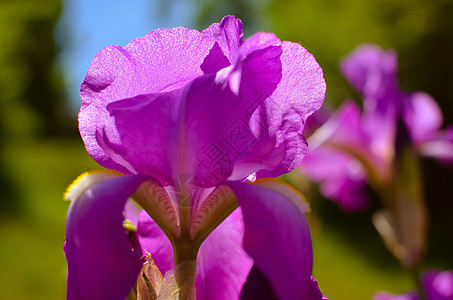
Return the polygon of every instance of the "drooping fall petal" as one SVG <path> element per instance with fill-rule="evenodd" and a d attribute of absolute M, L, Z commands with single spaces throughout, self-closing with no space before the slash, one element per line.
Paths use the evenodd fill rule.
<path fill-rule="evenodd" d="M 197 289 L 197 300 L 206 300 L 213 299 L 220 300 L 239 299 L 239 295 L 253 264 L 252 260 L 243 248 L 242 244 L 244 232 L 244 228 L 243 217 L 240 209 L 237 209 L 218 227 L 211 233 L 201 246 L 198 256 L 198 272 L 195 284 Z"/>
<path fill-rule="evenodd" d="M 123 211 L 126 201 L 146 178 L 140 175 L 130 175 L 117 177 L 97 183 L 89 187 L 76 199 L 72 201 L 68 214 L 66 230 L 66 242 L 64 248 L 68 263 L 67 299 L 114 299 L 123 300 L 128 294 L 136 280 L 143 263 L 141 259 L 142 251 L 136 242 L 132 241 L 133 247 L 123 226 Z"/>
<path fill-rule="evenodd" d="M 311 278 L 313 259 L 310 231 L 304 213 L 299 204 L 293 202 L 285 195 L 277 191 L 254 184 L 248 184 L 236 182 L 227 183 L 232 189 L 237 197 L 244 216 L 245 231 L 244 236 L 244 249 L 253 259 L 254 265 L 267 279 L 275 296 L 279 299 L 305 299 L 309 300 L 322 299 L 320 295 L 315 293 Z"/>

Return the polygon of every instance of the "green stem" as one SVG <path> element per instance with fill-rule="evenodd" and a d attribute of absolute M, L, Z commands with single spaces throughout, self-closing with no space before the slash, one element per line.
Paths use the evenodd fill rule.
<path fill-rule="evenodd" d="M 194 284 L 195 278 L 194 273 L 196 273 L 196 262 L 195 265 L 195 270 L 188 269 L 182 265 L 187 265 L 187 263 L 196 261 L 197 251 L 193 249 L 192 244 L 185 241 L 177 240 L 174 245 L 175 259 L 175 280 L 177 284 L 179 292 L 179 300 L 196 300 L 191 297 L 194 293 L 193 291 L 195 288 Z"/>
<path fill-rule="evenodd" d="M 190 234 L 191 212 L 191 207 L 183 206 L 179 207 L 181 233 L 179 237 L 175 239 L 173 244 L 175 265 L 175 279 L 178 286 L 179 294 L 179 300 L 195 300 L 193 298 L 195 286 L 194 285 L 195 278 L 194 273 L 196 273 L 196 263 L 195 266 L 195 270 L 187 269 L 188 264 L 187 263 L 192 261 L 196 261 L 198 248 L 193 241 Z M 184 267 L 181 267 L 184 262 Z"/>

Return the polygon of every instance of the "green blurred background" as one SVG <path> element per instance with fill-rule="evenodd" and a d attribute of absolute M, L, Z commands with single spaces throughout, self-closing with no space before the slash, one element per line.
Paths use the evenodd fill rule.
<path fill-rule="evenodd" d="M 56 28 L 61 15 L 71 15 L 68 2 L 27 0 L 14 1 L 0 0 L 0 157 L 0 299 L 64 299 L 66 270 L 63 249 L 65 221 L 68 204 L 61 199 L 67 185 L 79 174 L 98 167 L 85 151 L 77 130 L 77 115 L 71 95 L 76 93 L 67 80 L 70 75 L 58 55 L 73 44 L 71 34 L 66 34 L 65 26 Z M 315 55 L 324 72 L 328 88 L 326 103 L 335 107 L 348 97 L 359 98 L 339 73 L 337 66 L 340 59 L 361 43 L 377 43 L 383 47 L 397 49 L 399 56 L 401 86 L 408 91 L 423 90 L 432 95 L 443 109 L 446 124 L 453 124 L 453 2 L 449 0 L 426 1 L 418 0 L 320 0 L 316 1 L 280 0 L 169 0 L 156 1 L 151 0 L 158 11 L 149 15 L 158 23 L 174 13 L 174 8 L 182 4 L 190 8 L 191 24 L 200 30 L 213 22 L 218 22 L 225 14 L 233 14 L 242 19 L 248 36 L 256 31 L 273 31 L 283 40 L 299 42 Z M 403 292 L 412 287 L 409 275 L 403 272 L 394 258 L 387 252 L 370 222 L 372 209 L 362 213 L 346 214 L 313 190 L 308 195 L 313 211 L 309 217 L 312 228 L 315 258 L 314 273 L 324 294 L 334 300 L 369 299 L 378 290 Z M 453 270 L 453 222 L 452 169 L 428 160 L 422 160 L 426 197 L 430 211 L 429 249 L 425 266 Z M 108 2 L 111 10 L 121 1 Z M 105 13 L 98 4 L 98 15 Z M 299 178 L 301 186 L 308 184 Z"/>

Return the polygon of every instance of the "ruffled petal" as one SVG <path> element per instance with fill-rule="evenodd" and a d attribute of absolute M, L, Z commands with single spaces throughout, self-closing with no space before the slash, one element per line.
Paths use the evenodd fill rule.
<path fill-rule="evenodd" d="M 242 42 L 243 32 L 243 25 L 241 20 L 237 19 L 233 16 L 225 16 L 220 23 L 215 23 L 208 27 L 203 33 L 213 36 L 216 40 L 217 45 L 213 46 L 210 51 L 210 55 L 205 59 L 201 67 L 205 74 L 216 72 L 225 67 L 225 59 L 220 54 L 220 50 L 229 63 L 227 65 L 233 64 L 236 62 L 238 55 L 240 46 Z"/>
<path fill-rule="evenodd" d="M 272 288 L 273 293 L 280 299 L 323 299 L 319 297 L 314 297 L 313 284 L 311 277 L 313 258 L 310 232 L 307 221 L 303 212 L 298 205 L 281 193 L 255 184 L 248 184 L 236 182 L 227 182 L 235 194 L 243 211 L 245 228 L 244 239 L 244 249 L 253 258 L 255 267 L 266 277 Z"/>
<path fill-rule="evenodd" d="M 180 146 L 185 152 L 185 162 L 187 167 L 179 172 L 195 172 L 197 185 L 212 186 L 223 181 L 230 176 L 234 165 L 244 157 L 256 143 L 257 139 L 250 129 L 249 124 L 250 116 L 263 101 L 273 92 L 281 78 L 281 63 L 280 59 L 281 51 L 280 42 L 274 35 L 262 33 L 250 37 L 241 45 L 239 61 L 234 65 L 218 72 L 216 77 L 206 77 L 195 80 L 187 90 L 181 123 L 185 125 L 180 136 L 191 138 L 182 140 Z"/>
<path fill-rule="evenodd" d="M 230 16 L 224 18 L 221 23 L 212 24 L 209 28 L 202 32 L 196 30 L 179 27 L 171 29 L 160 29 L 153 31 L 141 38 L 136 39 L 125 47 L 115 46 L 108 46 L 97 53 L 91 64 L 81 87 L 82 106 L 79 115 L 79 129 L 88 152 L 98 163 L 105 167 L 127 173 L 134 171 L 125 166 L 107 149 L 102 141 L 107 140 L 114 144 L 120 144 L 120 139 L 114 123 L 114 119 L 109 114 L 105 107 L 110 103 L 122 99 L 130 98 L 140 95 L 173 91 L 184 86 L 196 77 L 203 75 L 202 64 L 216 42 L 233 64 L 243 34 L 241 21 Z"/>
<path fill-rule="evenodd" d="M 242 246 L 244 231 L 244 225 L 241 210 L 237 209 L 220 225 L 211 233 L 201 246 L 198 255 L 198 259 L 197 276 L 195 284 L 197 292 L 197 300 L 208 300 L 212 299 L 219 300 L 239 299 L 240 292 L 253 265 L 253 261 L 244 250 Z"/>
<path fill-rule="evenodd" d="M 66 231 L 66 240 L 64 248 L 68 263 L 67 299 L 124 299 L 127 295 L 135 282 L 143 264 L 141 260 L 142 252 L 136 241 L 130 241 L 123 226 L 123 211 L 126 201 L 146 178 L 140 175 L 131 175 L 118 177 L 97 183 L 89 187 L 72 202 L 68 212 Z"/>
<path fill-rule="evenodd" d="M 256 34 L 243 43 L 245 49 L 240 51 L 241 58 L 236 64 L 217 73 L 201 76 L 194 80 L 185 88 L 167 93 L 142 95 L 109 104 L 107 108 L 115 119 L 115 123 L 122 143 L 116 150 L 139 173 L 150 175 L 160 180 L 162 184 L 168 183 L 177 174 L 195 174 L 195 180 L 197 185 L 212 186 L 226 179 L 230 175 L 234 163 L 243 156 L 256 139 L 249 129 L 248 122 L 251 114 L 261 102 L 273 92 L 281 78 L 280 41 L 272 34 Z"/>
<path fill-rule="evenodd" d="M 248 161 L 254 159 L 261 162 L 260 170 L 257 177 L 276 177 L 288 172 L 300 164 L 306 152 L 307 144 L 302 134 L 303 128 L 307 117 L 320 108 L 324 98 L 326 86 L 322 70 L 313 56 L 299 44 L 285 41 L 282 45 L 283 52 L 281 57 L 282 63 L 282 79 L 271 96 L 265 100 L 259 111 L 255 113 L 252 119 L 252 125 L 259 134 L 261 140 L 267 140 L 271 137 L 275 139 L 270 151 L 263 153 L 257 150 L 256 156 L 252 154 Z"/>

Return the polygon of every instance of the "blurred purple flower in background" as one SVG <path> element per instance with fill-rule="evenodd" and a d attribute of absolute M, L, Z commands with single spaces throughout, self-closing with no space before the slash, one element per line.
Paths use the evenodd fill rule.
<path fill-rule="evenodd" d="M 448 128 L 445 132 L 440 131 L 443 120 L 440 108 L 430 96 L 423 92 L 409 93 L 399 90 L 397 78 L 397 56 L 393 50 L 385 51 L 374 45 L 365 45 L 359 47 L 342 61 L 340 67 L 345 77 L 363 98 L 363 112 L 356 103 L 347 100 L 309 139 L 310 147 L 301 169 L 312 180 L 320 183 L 321 193 L 326 197 L 336 201 L 345 210 L 352 211 L 364 209 L 368 202 L 365 185 L 369 182 L 373 187 L 385 185 L 393 180 L 396 156 L 402 139 L 408 138 L 413 146 L 422 155 L 433 157 L 445 163 L 453 162 L 453 127 Z"/>
<path fill-rule="evenodd" d="M 137 292 L 162 297 L 167 293 L 178 293 L 180 299 L 194 299 L 203 299 L 256 299 L 260 294 L 279 299 L 324 299 L 311 273 L 313 264 L 310 232 L 304 213 L 309 209 L 296 191 L 274 180 L 259 179 L 265 177 L 275 177 L 290 171 L 300 164 L 308 147 L 302 133 L 306 118 L 319 108 L 324 98 L 325 84 L 321 69 L 311 54 L 298 44 L 280 41 L 274 34 L 260 32 L 243 41 L 242 21 L 230 16 L 201 32 L 185 28 L 159 29 L 133 41 L 125 47 L 109 46 L 100 51 L 93 60 L 81 88 L 82 106 L 79 115 L 79 128 L 88 153 L 102 166 L 127 175 L 105 172 L 91 173 L 80 178 L 69 189 L 66 198 L 72 201 L 67 220 L 65 251 L 68 262 L 68 299 L 125 299 L 139 276 Z M 127 200 L 133 198 L 144 210 L 136 209 Z M 145 276 L 147 283 L 139 285 Z"/>
<path fill-rule="evenodd" d="M 373 215 L 373 223 L 381 235 L 386 245 L 400 261 L 405 268 L 412 270 L 420 263 L 426 251 L 426 235 L 428 223 L 419 164 L 419 155 L 432 157 L 444 163 L 453 163 L 453 126 L 444 132 L 440 130 L 443 121 L 441 110 L 433 99 L 424 92 L 407 93 L 399 88 L 397 77 L 397 56 L 393 50 L 385 51 L 374 45 L 362 45 L 341 61 L 340 68 L 345 77 L 363 98 L 363 111 L 353 101 L 347 101 L 321 126 L 309 137 L 310 148 L 300 169 L 312 181 L 319 183 L 320 192 L 327 198 L 334 200 L 339 206 L 348 211 L 363 210 L 369 203 L 368 184 L 381 200 L 382 208 Z"/>
<path fill-rule="evenodd" d="M 421 287 L 424 294 L 423 298 L 416 292 L 412 291 L 404 294 L 396 295 L 385 292 L 378 292 L 371 300 L 418 300 L 422 299 L 431 300 L 453 300 L 453 271 L 448 271 L 428 270 L 422 274 L 420 279 L 421 283 Z"/>

